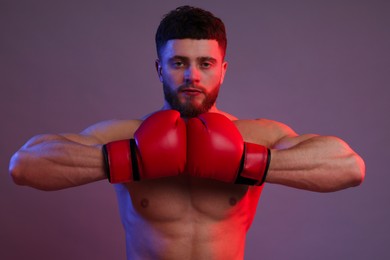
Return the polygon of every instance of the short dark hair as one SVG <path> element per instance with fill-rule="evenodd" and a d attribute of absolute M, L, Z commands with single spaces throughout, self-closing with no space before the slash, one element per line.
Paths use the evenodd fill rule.
<path fill-rule="evenodd" d="M 164 16 L 156 32 L 155 39 L 158 57 L 160 57 L 161 48 L 170 40 L 175 39 L 208 39 L 217 40 L 220 48 L 221 48 L 223 57 L 225 56 L 227 44 L 226 32 L 224 24 L 220 18 L 214 16 L 211 12 L 195 7 L 184 5 L 186 6 L 181 6 L 171 11 Z"/>

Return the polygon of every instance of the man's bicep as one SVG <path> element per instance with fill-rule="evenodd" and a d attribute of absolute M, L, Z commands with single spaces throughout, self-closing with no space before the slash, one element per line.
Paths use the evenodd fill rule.
<path fill-rule="evenodd" d="M 96 136 L 85 133 L 76 134 L 72 133 L 64 133 L 59 135 L 70 141 L 81 144 L 91 146 L 99 144 L 102 144 L 101 140 L 99 140 Z"/>
<path fill-rule="evenodd" d="M 297 145 L 305 141 L 314 137 L 318 136 L 319 135 L 312 134 L 296 135 L 298 134 L 292 135 L 289 134 L 282 137 L 282 138 L 278 140 L 272 148 L 275 149 L 279 150 L 288 149 Z"/>
<path fill-rule="evenodd" d="M 278 133 L 277 136 L 276 140 L 272 146 L 273 147 L 270 148 L 279 150 L 288 149 L 297 145 L 300 143 L 319 135 L 311 134 L 306 134 L 300 135 L 296 133 L 293 129 L 286 125 L 282 123 L 273 121 L 274 125 L 273 126 L 274 131 Z"/>
<path fill-rule="evenodd" d="M 110 129 L 110 128 L 114 123 L 114 121 L 104 121 L 90 126 L 85 129 L 79 133 L 62 133 L 58 135 L 62 137 L 69 141 L 85 145 L 89 145 L 90 146 L 99 144 L 103 144 L 105 143 L 104 136 L 109 135 Z"/>

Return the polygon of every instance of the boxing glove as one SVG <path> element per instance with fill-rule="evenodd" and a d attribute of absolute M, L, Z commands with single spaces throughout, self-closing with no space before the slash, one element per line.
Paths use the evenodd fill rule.
<path fill-rule="evenodd" d="M 195 118 L 191 118 L 187 123 L 187 166 L 186 170 L 190 175 L 205 178 L 215 179 L 223 182 L 240 184 L 255 185 L 263 185 L 270 161 L 270 150 L 264 146 L 251 143 L 245 143 L 240 133 L 232 121 L 223 115 L 216 113 L 205 113 Z"/>
<path fill-rule="evenodd" d="M 184 171 L 186 159 L 186 125 L 179 112 L 172 110 L 166 110 L 157 112 L 148 117 L 140 126 L 134 134 L 134 139 L 122 140 L 116 141 L 103 145 L 103 154 L 105 161 L 107 178 L 112 183 L 120 183 L 172 176 L 175 176 Z"/>

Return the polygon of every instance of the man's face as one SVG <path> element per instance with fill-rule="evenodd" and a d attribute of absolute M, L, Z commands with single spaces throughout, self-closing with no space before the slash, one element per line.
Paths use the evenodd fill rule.
<path fill-rule="evenodd" d="M 169 40 L 161 50 L 160 55 L 160 59 L 156 61 L 156 67 L 160 80 L 163 84 L 165 99 L 165 107 L 174 109 L 179 111 L 183 117 L 193 117 L 210 110 L 214 109 L 220 86 L 222 84 L 227 67 L 227 63 L 223 59 L 222 52 L 216 40 L 177 39 L 179 40 Z"/>

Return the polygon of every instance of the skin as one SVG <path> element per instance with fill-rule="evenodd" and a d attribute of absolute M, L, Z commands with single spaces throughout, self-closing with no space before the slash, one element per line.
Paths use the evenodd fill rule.
<path fill-rule="evenodd" d="M 213 180 L 197 178 L 185 175 L 115 185 L 122 222 L 125 228 L 128 259 L 244 259 L 245 235 L 252 223 L 263 186 L 234 185 Z M 278 122 L 263 119 L 253 120 L 240 120 L 225 112 L 218 110 L 214 102 L 209 111 L 223 114 L 232 120 L 242 135 L 244 141 L 264 145 L 271 148 L 272 157 L 266 182 L 319 192 L 331 192 L 359 185 L 363 180 L 365 172 L 364 161 L 345 142 L 336 137 L 312 135 L 298 135 L 287 126 Z M 11 158 L 10 173 L 15 183 L 45 190 L 55 190 L 77 186 L 100 180 L 106 179 L 105 174 L 101 146 L 111 141 L 131 138 L 143 120 L 104 121 L 88 128 L 79 134 L 43 135 L 33 137 Z M 179 103 L 185 107 L 202 108 L 202 102 L 206 97 L 217 93 L 226 73 L 227 65 L 216 40 L 169 40 L 156 63 L 156 69 L 160 80 L 176 96 Z M 172 109 L 171 105 L 166 101 L 161 109 Z"/>

